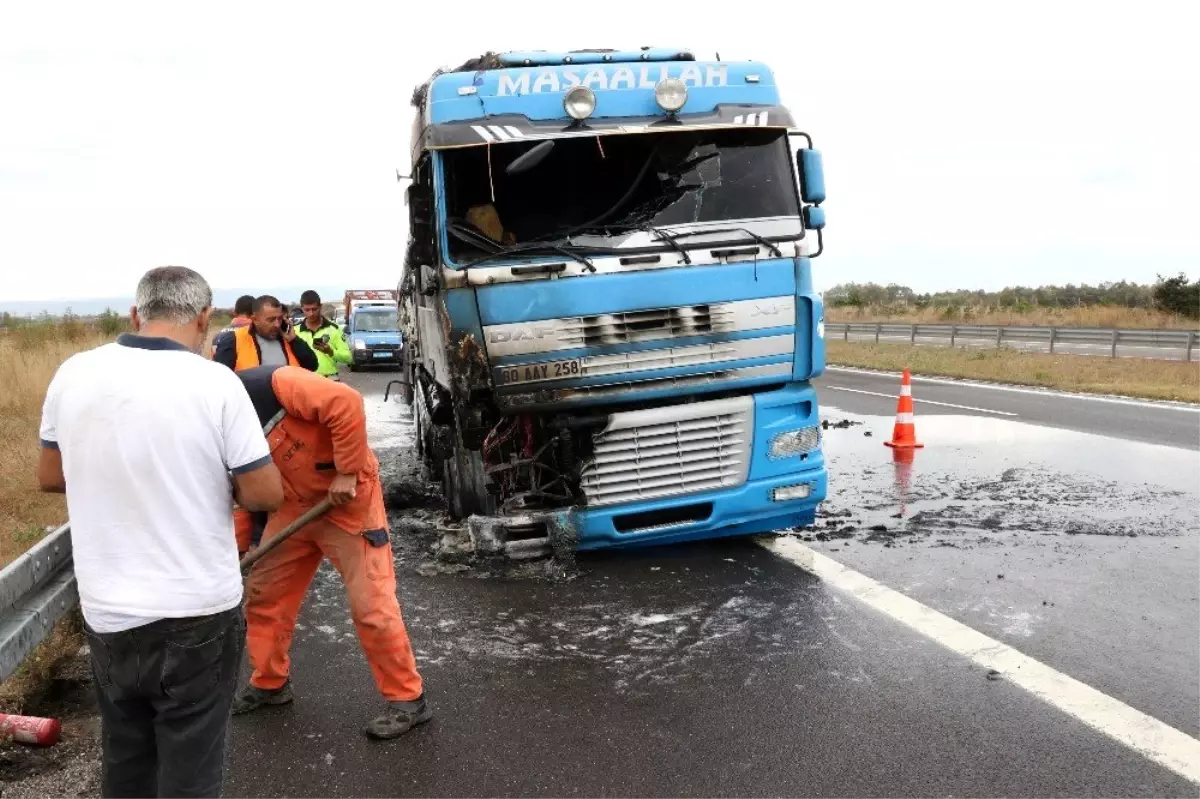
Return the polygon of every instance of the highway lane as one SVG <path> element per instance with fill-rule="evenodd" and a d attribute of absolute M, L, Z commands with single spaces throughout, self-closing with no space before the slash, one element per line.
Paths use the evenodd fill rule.
<path fill-rule="evenodd" d="M 950 414 L 983 415 L 1023 422 L 1175 447 L 1200 449 L 1200 406 L 1069 394 L 1062 392 L 914 376 L 915 409 L 918 414 Z M 832 367 L 816 382 L 822 404 L 831 403 L 850 411 L 869 414 L 894 414 L 899 375 Z"/>
<path fill-rule="evenodd" d="M 849 411 L 840 394 L 825 391 L 823 417 L 853 425 L 825 431 L 831 490 L 817 529 L 804 532 L 809 545 L 963 623 L 997 639 L 1192 735 L 1200 734 L 1200 654 L 1195 645 L 1200 636 L 1200 455 L 1194 447 L 1151 444 L 985 414 L 916 407 L 916 438 L 925 445 L 905 463 L 881 443 L 889 439 L 895 416 L 879 407 L 867 414 Z M 917 398 L 930 392 L 918 382 L 913 389 Z M 871 397 L 845 394 L 858 403 Z"/>
<path fill-rule="evenodd" d="M 1122 343 L 1118 341 L 1117 356 L 1124 358 L 1147 358 L 1167 360 L 1186 360 L 1187 348 Z M 1055 353 L 1111 357 L 1111 344 L 1069 342 L 1055 342 Z M 882 333 L 879 338 L 879 343 L 914 344 L 918 346 L 934 346 L 947 347 L 951 344 L 948 336 L 932 336 L 918 335 L 914 342 L 907 333 L 901 335 Z M 1049 353 L 1048 341 L 1037 341 L 1005 340 L 1002 346 L 1028 352 Z M 994 349 L 996 345 L 994 339 L 984 339 L 960 337 L 955 339 L 955 346 L 977 349 Z M 847 339 L 851 342 L 875 342 L 875 334 L 851 333 Z M 1193 361 L 1200 353 L 1200 347 L 1193 351 Z M 847 340 L 841 335 L 831 335 L 836 340 Z"/>
<path fill-rule="evenodd" d="M 428 556 L 436 513 L 397 510 L 393 519 L 401 597 L 438 716 L 430 725 L 387 745 L 370 744 L 358 732 L 377 704 L 334 577 L 324 570 L 304 611 L 295 646 L 296 705 L 236 719 L 230 791 L 232 795 L 1048 795 L 1195 795 L 1197 786 L 1004 679 L 990 680 L 983 669 L 747 540 L 583 557 L 573 581 L 546 581 L 539 565 L 451 572 Z M 1184 486 L 1195 448 L 1116 440 L 1113 457 L 1164 485 L 1134 501 L 1129 490 L 1098 503 L 1094 491 L 1112 490 L 1106 475 L 1064 484 L 1046 478 L 1070 470 L 1072 452 L 1094 460 L 1106 439 L 1071 431 L 1058 410 L 1043 410 L 1043 422 L 918 404 L 918 432 L 930 443 L 902 479 L 883 446 L 895 399 L 828 390 L 833 373 L 821 385 L 826 418 L 860 423 L 826 431 L 835 499 L 817 528 L 800 532 L 815 547 L 1005 643 L 1032 650 L 1035 657 L 1187 732 L 1199 669 L 1185 642 L 1196 640 L 1195 593 L 1185 582 L 1197 535 L 1187 518 L 1196 496 Z M 414 494 L 409 421 L 401 407 L 380 401 L 386 373 L 352 376 L 367 398 L 373 438 L 394 496 Z M 994 411 L 992 390 L 960 388 L 936 397 Z M 1138 512 L 1166 534 L 1134 538 L 1114 535 Z M 1040 402 L 1006 396 L 1007 412 L 1033 415 Z M 1008 461 L 992 457 L 997 441 L 1012 450 Z M 934 397 L 932 387 L 918 382 L 917 397 Z M 914 532 L 899 527 L 923 512 Z M 1069 496 L 1056 508 L 1046 493 Z M 994 515 L 1009 505 L 1029 512 Z M 846 385 L 874 391 L 880 383 Z"/>

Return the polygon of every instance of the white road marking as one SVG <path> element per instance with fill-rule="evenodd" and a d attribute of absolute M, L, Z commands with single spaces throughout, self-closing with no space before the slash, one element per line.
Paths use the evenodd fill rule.
<path fill-rule="evenodd" d="M 1016 413 L 941 402 L 914 397 L 913 402 L 972 411 L 1010 417 L 1017 417 Z M 894 399 L 898 395 L 837 386 L 828 385 L 822 388 Z"/>
<path fill-rule="evenodd" d="M 1085 401 L 1092 401 L 1134 406 L 1152 409 L 1200 412 L 1200 405 L 1179 402 L 1142 400 L 1124 397 L 1101 396 L 1095 394 L 1077 393 L 983 382 L 913 375 L 913 382 L 932 383 L 953 386 L 1005 391 L 1027 394 L 1043 397 L 1052 397 Z M 839 372 L 869 376 L 899 378 L 901 373 L 879 370 L 873 370 L 851 367 L 826 365 L 825 372 Z"/>
<path fill-rule="evenodd" d="M 885 586 L 880 583 L 825 556 L 791 537 L 758 540 L 762 546 L 865 604 L 982 667 L 1000 672 L 1004 679 L 1022 688 L 1101 733 L 1194 783 L 1200 784 L 1200 741 L 1018 651 Z"/>

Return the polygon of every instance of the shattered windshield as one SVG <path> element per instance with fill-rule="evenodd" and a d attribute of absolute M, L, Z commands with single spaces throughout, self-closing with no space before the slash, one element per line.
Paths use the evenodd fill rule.
<path fill-rule="evenodd" d="M 360 311 L 354 315 L 354 332 L 394 332 L 399 330 L 397 312 L 393 310 L 387 311 Z"/>
<path fill-rule="evenodd" d="M 517 142 L 444 152 L 444 174 L 450 254 L 455 261 L 469 260 L 502 246 L 521 245 L 587 233 L 600 234 L 702 223 L 799 216 L 799 208 L 784 132 L 772 130 L 736 129 L 583 137 L 537 142 Z"/>

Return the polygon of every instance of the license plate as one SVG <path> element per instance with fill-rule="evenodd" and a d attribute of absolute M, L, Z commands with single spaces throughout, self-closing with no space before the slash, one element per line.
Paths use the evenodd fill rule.
<path fill-rule="evenodd" d="M 373 357 L 378 358 L 389 358 L 394 354 L 390 351 L 378 351 L 373 354 Z"/>
<path fill-rule="evenodd" d="M 511 367 L 505 367 L 499 370 L 500 383 L 505 385 L 517 383 L 533 382 L 549 380 L 584 377 L 584 369 L 582 359 L 565 360 L 523 365 Z"/>

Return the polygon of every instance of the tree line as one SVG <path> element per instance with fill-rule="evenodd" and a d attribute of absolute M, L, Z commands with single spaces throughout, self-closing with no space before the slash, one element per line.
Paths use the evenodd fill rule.
<path fill-rule="evenodd" d="M 1031 287 L 1015 286 L 992 292 L 965 289 L 928 293 L 918 293 L 900 284 L 852 283 L 838 284 L 824 294 L 825 303 L 831 307 L 946 308 L 991 307 L 1020 313 L 1042 308 L 1073 308 L 1091 306 L 1114 306 L 1161 311 L 1195 319 L 1200 318 L 1200 280 L 1190 282 L 1184 273 L 1171 277 L 1159 277 L 1155 284 L 1140 284 L 1126 281 L 1076 285 Z"/>

